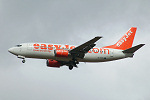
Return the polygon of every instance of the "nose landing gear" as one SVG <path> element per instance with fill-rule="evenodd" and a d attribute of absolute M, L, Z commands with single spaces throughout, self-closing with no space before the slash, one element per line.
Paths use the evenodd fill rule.
<path fill-rule="evenodd" d="M 23 56 L 18 55 L 17 57 L 24 60 L 21 61 L 23 62 L 21 63 L 25 63 L 25 57 Z"/>
<path fill-rule="evenodd" d="M 24 60 L 23 58 L 22 63 L 25 63 L 25 59 Z"/>

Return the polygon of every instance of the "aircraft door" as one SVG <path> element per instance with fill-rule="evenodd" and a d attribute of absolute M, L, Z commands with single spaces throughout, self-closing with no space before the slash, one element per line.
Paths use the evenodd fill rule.
<path fill-rule="evenodd" d="M 110 57 L 113 57 L 114 50 L 110 50 Z"/>

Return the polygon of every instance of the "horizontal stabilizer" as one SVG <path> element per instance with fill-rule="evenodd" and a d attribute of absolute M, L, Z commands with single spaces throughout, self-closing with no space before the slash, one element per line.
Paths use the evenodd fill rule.
<path fill-rule="evenodd" d="M 128 49 L 124 50 L 123 53 L 133 53 L 139 49 L 146 44 L 140 44 L 138 45 Z"/>

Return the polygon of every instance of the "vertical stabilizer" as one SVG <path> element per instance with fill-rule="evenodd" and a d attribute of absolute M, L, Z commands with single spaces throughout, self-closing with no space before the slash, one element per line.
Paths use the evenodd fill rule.
<path fill-rule="evenodd" d="M 108 48 L 117 49 L 124 50 L 128 49 L 132 47 L 133 42 L 137 28 L 135 27 L 131 27 L 128 31 L 128 32 L 124 34 L 124 35 L 116 44 L 108 46 L 102 47 L 104 48 Z"/>

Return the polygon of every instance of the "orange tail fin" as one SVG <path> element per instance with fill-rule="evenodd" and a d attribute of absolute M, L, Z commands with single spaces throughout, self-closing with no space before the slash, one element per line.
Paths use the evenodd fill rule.
<path fill-rule="evenodd" d="M 124 35 L 116 44 L 108 46 L 102 47 L 104 48 L 108 48 L 119 49 L 124 50 L 128 49 L 132 47 L 133 42 L 137 28 L 135 27 L 131 27 L 128 31 L 128 32 L 124 34 Z"/>

